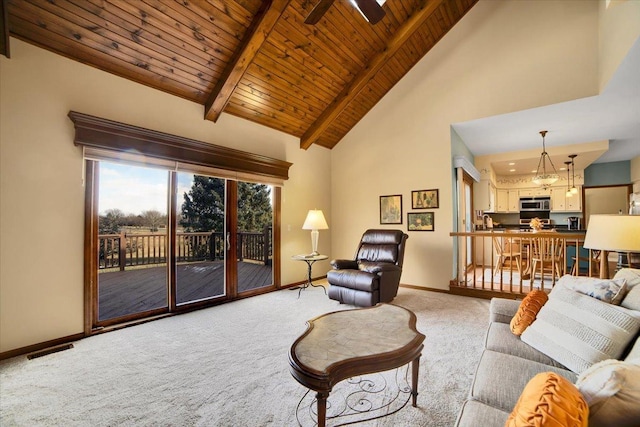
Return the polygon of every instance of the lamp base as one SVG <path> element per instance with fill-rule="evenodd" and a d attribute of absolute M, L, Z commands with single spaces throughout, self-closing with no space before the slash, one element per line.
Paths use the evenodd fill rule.
<path fill-rule="evenodd" d="M 319 231 L 315 229 L 311 231 L 312 250 L 311 255 L 314 256 L 319 255 L 319 253 L 317 250 L 318 245 Z"/>

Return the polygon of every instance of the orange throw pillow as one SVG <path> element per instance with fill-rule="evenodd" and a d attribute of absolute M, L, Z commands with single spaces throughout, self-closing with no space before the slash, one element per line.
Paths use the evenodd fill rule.
<path fill-rule="evenodd" d="M 505 427 L 588 427 L 589 407 L 575 385 L 565 378 L 552 372 L 545 372 L 538 374 L 531 379 L 522 392 L 516 405 L 506 422 Z"/>
<path fill-rule="evenodd" d="M 520 336 L 525 331 L 528 326 L 532 324 L 543 305 L 547 302 L 548 298 L 546 292 L 539 290 L 533 290 L 527 294 L 527 295 L 522 301 L 516 313 L 510 323 L 510 329 L 515 335 Z"/>

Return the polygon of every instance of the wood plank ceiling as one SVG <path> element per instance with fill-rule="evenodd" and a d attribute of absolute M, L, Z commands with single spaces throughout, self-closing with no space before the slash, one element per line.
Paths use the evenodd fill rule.
<path fill-rule="evenodd" d="M 302 22 L 318 0 L 46 0 L 2 0 L 7 2 L 8 24 L 11 36 L 108 72 L 203 105 L 205 119 L 216 121 L 223 111 L 299 137 L 303 149 L 315 144 L 332 149 L 349 131 L 465 14 L 478 0 L 387 0 L 384 5 L 385 17 L 375 25 L 369 24 L 347 0 L 336 0 L 316 26 Z"/>

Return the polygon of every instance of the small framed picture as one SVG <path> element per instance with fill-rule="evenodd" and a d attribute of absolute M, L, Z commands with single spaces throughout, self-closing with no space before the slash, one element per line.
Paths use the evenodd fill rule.
<path fill-rule="evenodd" d="M 402 224 L 402 195 L 388 195 L 386 196 L 380 196 L 380 224 Z"/>
<path fill-rule="evenodd" d="M 434 212 L 423 212 L 421 213 L 411 212 L 407 213 L 407 217 L 408 231 L 434 231 Z"/>
<path fill-rule="evenodd" d="M 439 208 L 439 194 L 438 189 L 432 189 L 428 190 L 422 190 L 412 191 L 412 209 L 426 209 Z"/>

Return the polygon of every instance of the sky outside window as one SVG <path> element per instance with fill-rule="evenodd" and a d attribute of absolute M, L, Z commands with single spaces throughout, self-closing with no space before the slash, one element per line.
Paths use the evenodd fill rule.
<path fill-rule="evenodd" d="M 127 214 L 140 214 L 145 211 L 154 210 L 164 213 L 167 211 L 168 171 L 160 169 L 142 167 L 106 162 L 100 162 L 99 192 L 99 213 L 103 214 L 110 209 L 118 209 Z M 184 199 L 183 194 L 191 189 L 194 174 L 180 173 L 178 177 L 178 204 L 181 205 Z"/>

